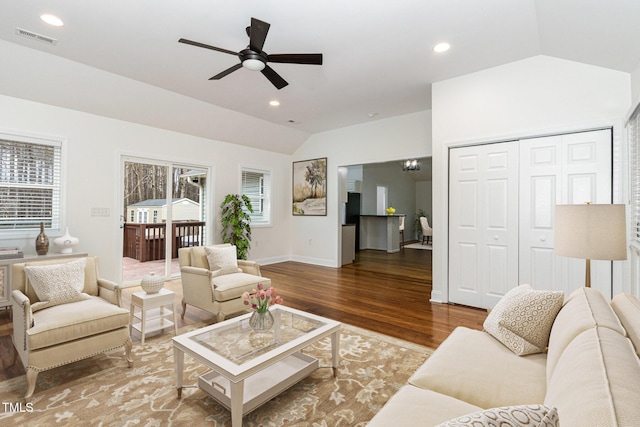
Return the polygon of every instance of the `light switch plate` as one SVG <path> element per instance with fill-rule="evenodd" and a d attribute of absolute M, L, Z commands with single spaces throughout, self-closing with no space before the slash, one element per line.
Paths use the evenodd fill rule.
<path fill-rule="evenodd" d="M 106 217 L 110 215 L 110 209 L 108 208 L 91 208 L 91 216 L 101 216 Z"/>

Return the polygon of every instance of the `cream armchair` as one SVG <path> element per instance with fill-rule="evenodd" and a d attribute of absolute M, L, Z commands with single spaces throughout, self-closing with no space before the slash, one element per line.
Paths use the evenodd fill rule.
<path fill-rule="evenodd" d="M 183 294 L 182 305 L 182 318 L 184 318 L 187 304 L 197 307 L 216 315 L 218 321 L 223 321 L 226 315 L 248 310 L 241 297 L 244 291 L 250 292 L 260 282 L 266 287 L 271 284 L 271 280 L 261 276 L 259 264 L 251 261 L 239 260 L 235 259 L 235 247 L 228 244 L 222 244 L 205 247 L 201 246 L 178 249 L 178 254 L 181 274 Z M 226 262 L 224 256 L 211 266 L 212 252 L 227 253 Z M 233 254 L 233 260 L 228 259 Z"/>
<path fill-rule="evenodd" d="M 120 307 L 121 293 L 119 286 L 98 276 L 98 261 L 96 256 L 12 264 L 12 277 L 13 343 L 17 354 L 20 358 L 26 371 L 27 388 L 25 399 L 29 400 L 35 390 L 37 376 L 40 372 L 123 347 L 128 365 L 132 366 L 131 352 L 132 344 L 128 328 L 129 311 Z M 76 287 L 71 292 L 55 293 L 57 289 L 66 289 Z M 43 302 L 37 295 L 46 295 Z"/>
<path fill-rule="evenodd" d="M 433 232 L 432 228 L 430 226 L 427 218 L 423 216 L 424 217 L 419 217 L 422 231 L 422 244 L 427 243 L 427 245 L 431 239 L 432 241 Z"/>

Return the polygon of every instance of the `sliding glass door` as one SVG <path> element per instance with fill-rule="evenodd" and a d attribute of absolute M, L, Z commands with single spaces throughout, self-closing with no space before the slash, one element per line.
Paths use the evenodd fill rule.
<path fill-rule="evenodd" d="M 122 257 L 122 280 L 124 284 L 134 284 L 151 273 L 169 278 L 179 276 L 178 249 L 182 247 L 204 245 L 206 238 L 206 185 L 208 172 L 206 168 L 163 161 L 131 157 L 122 157 L 122 228 L 123 234 Z"/>

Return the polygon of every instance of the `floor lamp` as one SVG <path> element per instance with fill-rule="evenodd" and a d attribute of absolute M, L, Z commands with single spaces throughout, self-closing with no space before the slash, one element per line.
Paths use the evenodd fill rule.
<path fill-rule="evenodd" d="M 592 204 L 588 203 L 580 205 L 557 205 L 555 212 L 555 226 L 554 253 L 557 255 L 576 258 L 586 259 L 585 287 L 591 286 L 590 260 L 627 260 L 625 204 Z"/>

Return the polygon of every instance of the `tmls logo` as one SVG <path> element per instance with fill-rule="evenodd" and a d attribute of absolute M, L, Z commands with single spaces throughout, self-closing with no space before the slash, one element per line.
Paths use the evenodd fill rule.
<path fill-rule="evenodd" d="M 33 404 L 30 402 L 24 404 L 20 402 L 15 403 L 7 402 L 2 402 L 2 407 L 3 405 L 4 412 L 33 412 L 34 408 L 33 409 Z"/>

